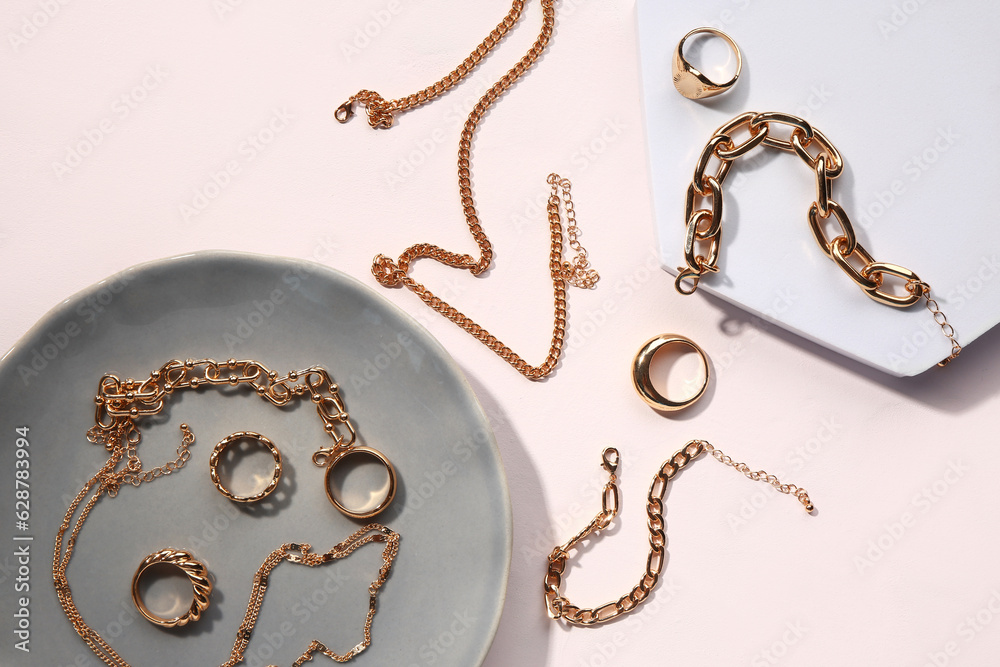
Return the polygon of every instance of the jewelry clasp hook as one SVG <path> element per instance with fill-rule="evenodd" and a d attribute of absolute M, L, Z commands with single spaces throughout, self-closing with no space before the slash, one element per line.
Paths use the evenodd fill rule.
<path fill-rule="evenodd" d="M 606 471 L 613 475 L 616 473 L 620 460 L 619 451 L 613 447 L 609 447 L 604 450 L 602 457 L 602 464 Z"/>
<path fill-rule="evenodd" d="M 353 103 L 349 100 L 338 107 L 334 114 L 336 120 L 341 123 L 346 123 L 350 118 L 354 116 Z"/>

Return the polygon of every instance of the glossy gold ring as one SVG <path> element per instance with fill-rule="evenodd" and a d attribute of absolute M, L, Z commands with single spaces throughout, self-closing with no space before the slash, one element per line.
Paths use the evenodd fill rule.
<path fill-rule="evenodd" d="M 654 409 L 662 411 L 677 411 L 692 405 L 704 395 L 710 379 L 710 370 L 707 356 L 703 350 L 689 338 L 675 334 L 662 334 L 651 339 L 642 346 L 633 361 L 632 376 L 633 386 L 643 400 Z M 671 400 L 664 396 L 654 387 L 650 378 L 650 366 L 653 358 L 660 348 L 669 345 L 680 345 L 692 349 L 699 355 L 703 369 L 704 381 L 694 393 L 686 399 L 679 401 Z"/>
<path fill-rule="evenodd" d="M 218 443 L 211 454 L 209 462 L 211 479 L 218 490 L 224 495 L 234 501 L 244 503 L 256 502 L 267 496 L 275 490 L 281 477 L 283 468 L 280 452 L 271 440 L 261 434 L 250 431 L 242 431 L 231 434 Z M 272 478 L 268 485 L 260 492 L 251 496 L 238 496 L 231 491 L 222 483 L 218 470 L 218 466 L 224 451 L 231 445 L 243 439 L 255 440 L 261 443 L 271 454 L 274 459 L 275 466 Z"/>
<path fill-rule="evenodd" d="M 209 605 L 209 596 L 213 587 L 204 564 L 197 560 L 187 551 L 167 547 L 145 558 L 140 564 L 132 580 L 132 599 L 141 615 L 151 622 L 162 627 L 179 627 L 200 619 L 202 613 Z M 165 618 L 158 616 L 148 609 L 140 594 L 140 581 L 144 572 L 149 568 L 159 564 L 164 564 L 178 568 L 186 575 L 192 584 L 193 592 L 192 604 L 187 612 L 177 617 Z"/>
<path fill-rule="evenodd" d="M 359 519 L 367 519 L 380 513 L 393 501 L 397 485 L 394 467 L 386 456 L 377 450 L 369 447 L 356 446 L 345 449 L 327 458 L 326 464 L 325 485 L 326 494 L 331 503 L 342 513 L 352 518 Z M 358 456 L 372 458 L 379 462 L 385 468 L 388 478 L 388 482 L 385 495 L 378 499 L 376 493 L 371 496 L 376 499 L 374 504 L 355 509 L 347 506 L 344 501 L 334 492 L 331 482 L 335 469 L 352 457 Z"/>
<path fill-rule="evenodd" d="M 739 48 L 733 39 L 721 30 L 709 27 L 700 27 L 689 32 L 681 39 L 675 51 L 672 63 L 672 69 L 673 81 L 676 88 L 684 97 L 695 100 L 709 98 L 724 93 L 735 85 L 741 73 L 742 67 L 742 56 Z M 736 71 L 729 81 L 721 83 L 713 82 L 684 58 L 683 48 L 686 41 L 691 37 L 698 34 L 710 34 L 718 37 L 726 42 L 732 49 L 736 57 Z"/>

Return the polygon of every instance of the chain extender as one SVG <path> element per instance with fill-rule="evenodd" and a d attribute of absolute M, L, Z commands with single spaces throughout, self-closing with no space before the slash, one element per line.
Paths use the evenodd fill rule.
<path fill-rule="evenodd" d="M 553 549 L 547 559 L 548 565 L 543 584 L 545 601 L 549 617 L 562 620 L 573 625 L 591 626 L 610 621 L 635 609 L 648 597 L 656 585 L 666 560 L 666 538 L 663 514 L 663 500 L 669 483 L 680 471 L 706 451 L 718 461 L 737 470 L 751 480 L 771 484 L 778 492 L 794 496 L 810 514 L 815 509 L 806 490 L 795 485 L 781 483 L 777 477 L 764 471 L 754 471 L 744 463 L 737 462 L 704 440 L 692 440 L 663 463 L 653 479 L 648 493 L 646 506 L 650 548 L 645 570 L 638 583 L 631 591 L 618 599 L 595 608 L 582 608 L 573 604 L 560 593 L 563 577 L 570 558 L 570 551 L 585 538 L 608 527 L 619 511 L 619 493 L 616 474 L 620 459 L 618 450 L 612 447 L 605 449 L 602 456 L 602 466 L 610 475 L 602 494 L 602 509 L 588 525 L 564 544 Z"/>
<path fill-rule="evenodd" d="M 528 379 L 539 380 L 550 374 L 559 362 L 565 339 L 567 284 L 586 289 L 592 288 L 599 279 L 598 273 L 590 268 L 587 252 L 579 243 L 580 230 L 576 223 L 569 180 L 552 173 L 546 178 L 552 189 L 547 206 L 550 229 L 550 253 L 549 264 L 554 296 L 553 332 L 547 357 L 539 366 L 531 365 L 492 334 L 408 275 L 412 262 L 421 258 L 429 258 L 451 267 L 466 270 L 477 276 L 485 273 L 492 263 L 493 249 L 480 221 L 472 191 L 471 160 L 472 142 L 480 122 L 488 110 L 541 56 L 553 34 L 555 21 L 554 0 L 542 0 L 543 24 L 536 40 L 524 56 L 483 95 L 470 113 L 461 133 L 458 154 L 458 177 L 461 202 L 469 229 L 481 255 L 478 260 L 468 254 L 454 253 L 429 243 L 419 243 L 409 247 L 395 261 L 381 253 L 374 258 L 372 272 L 377 281 L 385 287 L 406 286 L 430 307 L 476 338 Z M 361 90 L 336 110 L 334 117 L 342 124 L 354 116 L 354 103 L 364 104 L 371 127 L 386 129 L 393 125 L 394 114 L 406 111 L 433 100 L 467 77 L 496 46 L 521 17 L 525 2 L 515 0 L 508 14 L 456 69 L 437 82 L 415 94 L 389 101 L 374 91 Z M 560 194 L 566 212 L 568 245 L 576 254 L 570 261 L 563 260 L 563 233 L 559 210 Z"/>
<path fill-rule="evenodd" d="M 962 350 L 953 328 L 930 294 L 930 286 L 910 270 L 899 265 L 876 261 L 858 241 L 854 228 L 846 212 L 832 197 L 832 181 L 843 173 L 844 161 L 841 154 L 825 135 L 803 119 L 789 114 L 745 112 L 719 128 L 706 145 L 697 161 L 692 182 L 687 189 L 684 216 L 686 227 L 684 253 L 686 266 L 680 267 L 674 286 L 681 294 L 693 294 L 698 287 L 701 276 L 708 272 L 717 272 L 720 251 L 723 196 L 722 186 L 735 160 L 761 144 L 797 154 L 816 175 L 816 198 L 809 209 L 807 218 L 814 237 L 823 253 L 832 260 L 870 297 L 880 303 L 896 307 L 909 307 L 924 298 L 926 307 L 951 344 L 951 354 L 937 365 L 944 366 L 957 357 Z M 900 294 L 888 289 L 886 279 L 890 276 L 901 280 L 904 293 Z M 828 237 L 823 225 L 832 220 L 841 231 L 832 240 Z M 772 130 L 782 125 L 791 129 L 787 139 L 778 137 Z M 739 143 L 732 137 L 744 129 L 749 134 Z M 718 162 L 713 172 L 708 167 L 713 158 Z"/>

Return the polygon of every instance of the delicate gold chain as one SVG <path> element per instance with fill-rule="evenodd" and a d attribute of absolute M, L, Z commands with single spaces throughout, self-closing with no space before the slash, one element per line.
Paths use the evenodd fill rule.
<path fill-rule="evenodd" d="M 680 471 L 704 452 L 708 452 L 717 460 L 736 469 L 752 480 L 769 484 L 782 493 L 796 497 L 809 513 L 815 510 L 806 491 L 794 485 L 782 484 L 775 476 L 763 471 L 753 471 L 745 464 L 736 462 L 706 441 L 693 439 L 665 462 L 653 478 L 647 498 L 647 521 L 650 547 L 645 570 L 639 582 L 630 592 L 616 600 L 595 608 L 582 608 L 574 605 L 560 593 L 562 579 L 570 557 L 569 552 L 583 539 L 608 527 L 620 508 L 616 473 L 619 462 L 619 453 L 614 447 L 604 450 L 602 465 L 611 476 L 602 493 L 602 509 L 586 527 L 564 544 L 555 548 L 548 557 L 548 567 L 544 582 L 544 593 L 549 617 L 555 619 L 562 618 L 568 623 L 576 625 L 593 625 L 609 621 L 634 609 L 648 597 L 656 585 L 666 560 L 666 539 L 663 516 L 663 500 L 668 484 Z"/>
<path fill-rule="evenodd" d="M 379 283 L 386 287 L 406 286 L 429 306 L 475 337 L 527 378 L 536 381 L 550 374 L 557 364 L 564 344 L 566 321 L 566 299 L 567 283 L 582 288 L 592 288 L 599 278 L 597 272 L 589 268 L 586 250 L 579 244 L 580 231 L 577 225 L 568 180 L 551 173 L 547 180 L 552 189 L 547 208 L 550 230 L 550 270 L 554 294 L 554 315 L 553 332 L 548 355 L 541 365 L 532 366 L 492 334 L 408 275 L 412 262 L 421 258 L 430 258 L 449 266 L 470 271 L 474 276 L 484 273 L 492 263 L 492 246 L 481 225 L 472 191 L 471 170 L 471 150 L 473 138 L 484 115 L 496 100 L 535 63 L 544 51 L 552 35 L 555 21 L 554 0 L 542 0 L 543 24 L 539 36 L 519 62 L 485 93 L 470 113 L 461 134 L 458 153 L 458 176 L 461 201 L 469 229 L 481 252 L 478 260 L 467 254 L 453 253 L 430 243 L 420 243 L 407 248 L 395 261 L 381 254 L 375 257 L 371 271 Z M 361 91 L 338 109 L 335 117 L 345 123 L 353 114 L 353 103 L 365 104 L 371 127 L 388 128 L 392 123 L 392 114 L 422 104 L 445 91 L 466 76 L 495 46 L 520 17 L 524 3 L 515 0 L 508 15 L 462 64 L 444 79 L 414 95 L 389 102 L 373 91 Z M 563 234 L 559 211 L 560 191 L 566 212 L 568 244 L 577 254 L 571 261 L 563 261 Z"/>
<path fill-rule="evenodd" d="M 142 437 L 135 420 L 162 412 L 165 397 L 175 391 L 210 386 L 250 386 L 261 397 L 277 406 L 286 405 L 294 398 L 308 394 L 322 419 L 325 431 L 334 441 L 334 447 L 319 449 L 312 458 L 320 466 L 327 457 L 353 446 L 357 435 L 336 386 L 326 369 L 316 366 L 281 376 L 258 362 L 230 360 L 221 363 L 210 359 L 184 361 L 170 360 L 143 382 L 129 378 L 123 381 L 113 375 L 106 375 L 99 381 L 95 425 L 86 434 L 91 442 L 103 444 L 110 453 L 108 461 L 88 480 L 69 506 L 56 536 L 53 561 L 53 579 L 59 601 L 74 628 L 101 661 L 113 667 L 129 667 L 128 663 L 92 628 L 85 622 L 72 597 L 67 571 L 80 532 L 93 507 L 102 496 L 116 497 L 122 484 L 139 485 L 182 468 L 190 457 L 189 447 L 196 441 L 188 424 L 181 424 L 182 441 L 177 450 L 177 459 L 145 471 L 136 451 Z M 345 662 L 368 646 L 377 593 L 387 578 L 398 549 L 399 535 L 379 524 L 369 524 L 324 554 L 310 554 L 310 544 L 285 543 L 266 558 L 255 577 L 247 612 L 239 630 L 230 659 L 222 667 L 232 667 L 241 662 L 260 609 L 270 571 L 283 560 L 314 566 L 344 557 L 370 542 L 386 542 L 379 577 L 369 586 L 370 602 L 364 630 L 364 640 L 344 655 L 335 654 L 320 642 L 314 640 L 292 667 L 299 667 L 318 651 L 339 662 Z M 84 499 L 88 499 L 74 524 L 72 520 Z M 72 523 L 70 538 L 64 538 Z"/>
<path fill-rule="evenodd" d="M 816 199 L 809 209 L 808 218 L 812 232 L 820 248 L 872 299 L 890 306 L 907 307 L 926 297 L 927 307 L 951 344 L 951 355 L 937 365 L 944 366 L 959 355 L 962 349 L 951 326 L 930 295 L 930 286 L 905 267 L 875 260 L 858 241 L 855 230 L 843 208 L 832 197 L 832 181 L 843 172 L 844 162 L 840 153 L 824 135 L 803 119 L 789 114 L 748 112 L 736 117 L 718 129 L 706 145 L 697 161 L 693 179 L 687 191 L 684 217 L 686 224 L 684 251 L 686 267 L 679 267 L 675 287 L 681 294 L 691 294 L 697 289 L 701 276 L 708 272 L 717 272 L 720 249 L 723 202 L 722 186 L 735 160 L 762 144 L 795 153 L 814 171 L 816 179 Z M 886 276 L 902 279 L 905 294 L 897 294 L 886 289 Z M 824 225 L 832 216 L 842 232 L 831 240 L 827 238 Z M 771 130 L 782 125 L 791 128 L 788 139 L 778 138 Z M 750 134 L 740 143 L 736 143 L 732 135 L 744 129 Z M 714 173 L 709 172 L 709 162 L 714 158 L 718 161 Z M 694 207 L 700 198 L 701 208 Z M 690 288 L 684 285 L 690 279 Z"/>

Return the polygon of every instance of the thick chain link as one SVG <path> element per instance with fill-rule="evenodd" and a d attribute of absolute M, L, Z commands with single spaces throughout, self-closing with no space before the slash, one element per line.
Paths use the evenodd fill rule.
<path fill-rule="evenodd" d="M 567 284 L 583 288 L 592 288 L 600 277 L 590 267 L 586 251 L 580 244 L 569 181 L 551 173 L 546 180 L 552 188 L 547 207 L 550 230 L 550 270 L 554 295 L 554 317 L 552 338 L 547 358 L 538 366 L 531 365 L 492 334 L 408 275 L 413 261 L 422 258 L 431 258 L 448 266 L 470 271 L 474 275 L 482 275 L 492 263 L 493 248 L 480 222 L 472 190 L 471 163 L 472 142 L 480 122 L 488 110 L 542 55 L 553 33 L 555 19 L 554 0 L 542 0 L 543 24 L 539 35 L 524 57 L 484 94 L 470 113 L 461 133 L 458 154 L 458 178 L 461 202 L 469 230 L 479 249 L 480 256 L 477 260 L 468 254 L 455 253 L 430 243 L 420 243 L 407 248 L 395 261 L 381 253 L 373 261 L 372 274 L 385 287 L 405 286 L 433 309 L 476 338 L 530 380 L 544 379 L 555 368 L 561 355 L 565 337 Z M 434 98 L 464 78 L 496 45 L 521 16 L 524 4 L 521 0 L 514 2 L 508 15 L 462 64 L 442 80 L 416 94 L 388 102 L 372 91 L 362 90 L 338 109 L 335 117 L 345 123 L 353 114 L 353 104 L 357 102 L 365 105 L 372 128 L 389 128 L 394 114 L 415 107 Z M 563 233 L 559 210 L 561 193 L 561 203 L 566 208 L 568 245 L 576 254 L 572 260 L 563 260 Z"/>
<path fill-rule="evenodd" d="M 315 366 L 281 376 L 259 362 L 252 361 L 170 360 L 142 382 L 129 378 L 124 381 L 111 374 L 101 377 L 96 398 L 95 426 L 86 433 L 90 441 L 104 446 L 110 453 L 109 459 L 83 487 L 70 504 L 56 536 L 53 560 L 53 580 L 61 606 L 76 631 L 101 661 L 113 667 L 130 667 L 128 663 L 84 620 L 72 597 L 67 571 L 80 531 L 97 501 L 104 495 L 115 498 L 123 484 L 139 485 L 182 468 L 190 457 L 189 448 L 196 439 L 187 424 L 181 424 L 182 441 L 177 450 L 177 459 L 145 471 L 137 452 L 141 437 L 135 420 L 162 412 L 165 397 L 176 391 L 211 386 L 250 386 L 260 396 L 274 405 L 283 406 L 305 395 L 313 402 L 334 445 L 317 451 L 313 456 L 314 464 L 325 465 L 327 458 L 354 445 L 356 433 L 339 393 L 339 388 L 325 369 Z M 398 552 L 399 535 L 380 524 L 369 524 L 324 554 L 310 554 L 311 545 L 290 543 L 281 546 L 267 557 L 255 576 L 249 603 L 229 660 L 221 667 L 233 667 L 241 662 L 259 612 L 270 571 L 284 560 L 315 566 L 344 557 L 370 542 L 386 542 L 379 577 L 369 586 L 370 602 L 364 629 L 364 640 L 344 655 L 335 654 L 320 642 L 314 640 L 292 667 L 299 667 L 318 651 L 339 662 L 345 662 L 368 646 L 377 593 L 388 576 L 393 560 Z M 74 525 L 73 519 L 82 503 L 83 507 Z"/>
<path fill-rule="evenodd" d="M 962 349 L 951 326 L 930 295 L 930 286 L 910 270 L 899 265 L 876 261 L 858 241 L 854 228 L 845 210 L 832 197 L 832 181 L 843 172 L 844 159 L 828 138 L 803 119 L 788 114 L 747 112 L 736 117 L 718 129 L 706 145 L 697 161 L 693 179 L 687 190 L 684 217 L 686 224 L 684 252 L 686 266 L 679 267 L 675 287 L 682 295 L 695 292 L 703 274 L 718 271 L 723 203 L 722 186 L 735 160 L 762 144 L 797 154 L 816 175 L 816 196 L 807 216 L 812 233 L 821 250 L 841 268 L 868 296 L 880 303 L 896 307 L 909 307 L 924 297 L 927 307 L 951 344 L 950 356 L 938 364 L 942 367 L 958 356 Z M 889 277 L 901 280 L 902 294 L 889 289 Z M 832 221 L 839 229 L 832 239 L 828 238 L 825 225 Z M 787 127 L 787 138 L 778 137 L 774 129 Z M 746 137 L 739 141 L 733 138 L 744 131 Z M 714 170 L 708 169 L 714 158 L 716 162 Z"/>
<path fill-rule="evenodd" d="M 547 610 L 551 619 L 561 618 L 570 624 L 587 626 L 607 622 L 634 609 L 644 601 L 656 586 L 666 560 L 666 539 L 663 515 L 663 499 L 669 482 L 684 468 L 704 452 L 709 452 L 716 460 L 741 472 L 751 480 L 767 483 L 780 492 L 796 497 L 809 513 L 815 510 L 806 491 L 794 485 L 782 484 L 775 476 L 763 471 L 753 471 L 745 464 L 736 462 L 706 441 L 692 440 L 662 464 L 651 483 L 646 505 L 650 547 L 645 570 L 638 583 L 630 592 L 616 600 L 594 608 L 580 608 L 559 593 L 572 548 L 585 538 L 608 527 L 619 510 L 619 496 L 616 473 L 619 462 L 619 452 L 611 447 L 604 451 L 602 465 L 611 475 L 602 495 L 602 509 L 586 527 L 564 544 L 555 548 L 548 557 L 548 566 L 544 581 L 544 592 Z"/>

